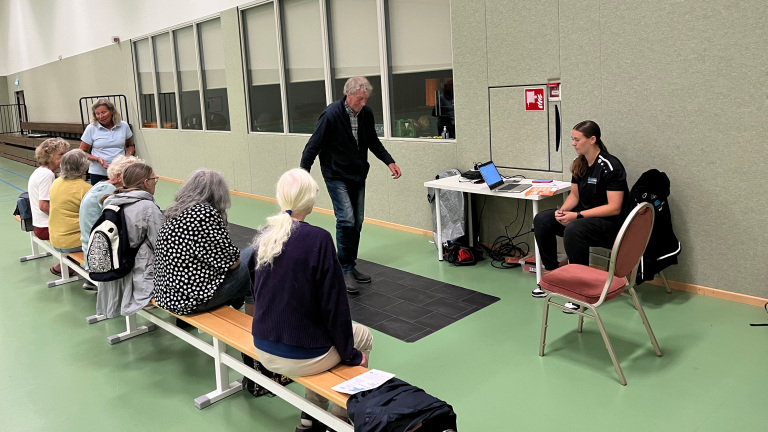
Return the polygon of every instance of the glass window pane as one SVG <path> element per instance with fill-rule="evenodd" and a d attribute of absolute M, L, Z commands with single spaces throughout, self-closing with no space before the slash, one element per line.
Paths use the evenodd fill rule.
<path fill-rule="evenodd" d="M 444 129 L 451 138 L 455 137 L 455 120 L 453 112 L 452 51 L 450 24 L 450 0 L 388 0 L 389 9 L 388 32 L 391 54 L 390 65 L 392 74 L 390 100 L 392 112 L 392 134 L 396 137 L 439 137 Z"/>
<path fill-rule="evenodd" d="M 181 125 L 183 129 L 202 129 L 202 114 L 199 90 L 198 70 L 195 49 L 194 32 L 193 27 L 190 26 L 174 31 L 174 38 L 176 50 L 177 79 L 180 91 L 179 100 L 181 116 L 182 121 Z"/>
<path fill-rule="evenodd" d="M 152 74 L 151 55 L 149 43 L 149 38 L 134 42 L 136 69 L 139 91 L 140 119 L 143 128 L 157 128 L 155 105 L 154 86 Z"/>
<path fill-rule="evenodd" d="M 377 14 L 376 1 L 344 0 L 330 0 L 330 16 L 332 40 L 334 91 L 334 99 L 340 99 L 343 95 L 343 87 L 347 79 L 354 76 L 365 76 L 374 88 L 373 93 L 366 104 L 373 110 L 378 136 L 384 136 L 381 83 Z"/>
<path fill-rule="evenodd" d="M 289 131 L 293 133 L 312 133 L 318 117 L 326 106 L 324 67 L 320 9 L 318 0 L 284 0 L 283 5 L 284 36 L 285 40 L 288 108 L 289 120 L 288 118 Z"/>
<path fill-rule="evenodd" d="M 230 131 L 230 126 L 223 47 L 220 21 L 218 18 L 198 24 L 198 30 L 200 42 L 200 51 L 204 88 L 204 100 L 207 129 Z"/>
<path fill-rule="evenodd" d="M 175 88 L 173 72 L 171 42 L 169 33 L 165 33 L 153 37 L 156 74 L 156 80 L 158 88 L 158 99 L 160 120 L 159 126 L 163 128 L 177 128 L 176 101 Z"/>
<path fill-rule="evenodd" d="M 269 3 L 248 9 L 243 12 L 243 20 L 245 37 L 247 78 L 250 108 L 250 130 L 256 132 L 284 132 L 279 71 L 279 62 L 274 7 L 273 3 Z"/>

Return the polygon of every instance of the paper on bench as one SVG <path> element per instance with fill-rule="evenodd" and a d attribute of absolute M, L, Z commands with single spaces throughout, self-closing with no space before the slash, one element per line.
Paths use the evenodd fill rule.
<path fill-rule="evenodd" d="M 365 373 L 332 387 L 332 390 L 342 393 L 349 394 L 354 394 L 359 392 L 376 388 L 395 376 L 394 374 L 378 370 L 372 369 Z"/>

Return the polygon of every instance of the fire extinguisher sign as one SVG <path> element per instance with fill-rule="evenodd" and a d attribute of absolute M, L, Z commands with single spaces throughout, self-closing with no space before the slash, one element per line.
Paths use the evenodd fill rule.
<path fill-rule="evenodd" d="M 525 107 L 526 111 L 544 111 L 544 88 L 526 88 L 524 92 L 525 94 Z"/>

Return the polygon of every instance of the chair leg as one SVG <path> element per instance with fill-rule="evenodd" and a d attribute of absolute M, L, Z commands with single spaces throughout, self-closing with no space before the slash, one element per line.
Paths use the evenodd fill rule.
<path fill-rule="evenodd" d="M 582 333 L 583 329 L 583 325 L 584 317 L 583 315 L 579 315 L 578 321 L 577 330 L 578 333 Z"/>
<path fill-rule="evenodd" d="M 668 294 L 671 294 L 671 290 L 668 283 L 666 278 L 662 271 L 660 271 L 659 274 L 663 282 L 665 289 Z"/>
<path fill-rule="evenodd" d="M 655 351 L 657 356 L 661 357 L 663 354 L 659 346 L 649 322 L 642 306 L 633 287 L 630 287 L 629 292 L 632 299 L 635 305 L 635 309 L 639 312 L 641 319 L 645 327 Z"/>
<path fill-rule="evenodd" d="M 590 306 L 589 308 L 593 311 L 594 317 L 602 336 L 604 340 L 605 345 L 608 351 L 614 366 L 614 368 L 619 378 L 620 385 L 627 385 L 627 381 L 619 364 L 614 350 L 611 342 L 604 327 L 603 323 L 599 314 L 595 308 Z"/>
<path fill-rule="evenodd" d="M 543 356 L 545 347 L 546 331 L 548 324 L 548 314 L 550 306 L 550 296 L 548 295 L 545 300 L 545 304 L 543 313 L 541 333 L 540 341 L 539 354 L 541 356 Z"/>

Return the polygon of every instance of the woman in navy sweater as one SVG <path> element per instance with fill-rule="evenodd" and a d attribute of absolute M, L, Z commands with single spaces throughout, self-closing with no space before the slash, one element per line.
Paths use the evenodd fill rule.
<path fill-rule="evenodd" d="M 343 274 L 330 233 L 303 221 L 312 212 L 318 189 L 317 184 L 307 171 L 296 168 L 283 174 L 277 184 L 277 201 L 281 209 L 280 213 L 267 219 L 267 226 L 259 232 L 253 243 L 254 252 L 249 263 L 255 307 L 252 331 L 260 362 L 271 371 L 293 377 L 313 375 L 327 370 L 340 363 L 352 366 L 368 366 L 368 356 L 372 348 L 372 335 L 366 327 L 352 323 Z M 302 423 L 296 431 L 317 430 L 322 426 L 302 412 Z M 306 389 L 305 399 L 326 409 L 330 401 Z M 331 411 L 338 417 L 347 418 L 346 410 L 335 405 Z"/>

